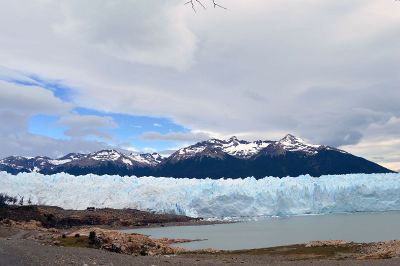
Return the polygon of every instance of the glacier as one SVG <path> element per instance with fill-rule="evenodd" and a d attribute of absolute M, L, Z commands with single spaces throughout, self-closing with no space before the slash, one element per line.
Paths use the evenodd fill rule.
<path fill-rule="evenodd" d="M 178 179 L 163 177 L 146 177 L 98 176 L 94 175 L 74 176 L 66 174 L 44 175 L 36 173 L 23 173 L 16 175 L 0 172 L 0 193 L 6 193 L 12 196 L 23 196 L 27 201 L 29 197 L 34 204 L 50 205 L 62 207 L 68 209 L 85 209 L 89 206 L 100 208 L 108 207 L 113 208 L 134 208 L 142 210 L 149 210 L 160 213 L 172 213 L 198 217 L 210 218 L 280 216 L 353 212 L 387 211 L 400 210 L 400 174 L 365 174 L 329 175 L 316 178 L 307 175 L 296 177 L 277 178 L 267 177 L 257 180 L 251 177 L 240 179 Z"/>

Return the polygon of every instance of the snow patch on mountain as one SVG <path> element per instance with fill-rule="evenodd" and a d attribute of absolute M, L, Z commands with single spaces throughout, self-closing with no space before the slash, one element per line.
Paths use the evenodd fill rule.
<path fill-rule="evenodd" d="M 89 154 L 87 157 L 95 160 L 102 161 L 110 161 L 108 160 L 114 161 L 118 160 L 122 155 L 118 151 L 114 150 L 104 150 L 102 151 L 101 151 Z"/>
<path fill-rule="evenodd" d="M 52 159 L 54 160 L 49 160 L 49 163 L 53 165 L 60 165 L 65 164 L 73 161 L 71 160 L 73 159 Z"/>
<path fill-rule="evenodd" d="M 243 158 L 249 158 L 257 153 L 264 148 L 268 147 L 273 141 L 259 141 L 249 142 L 244 140 L 240 140 L 235 136 L 226 140 L 212 139 L 205 141 L 197 143 L 188 147 L 183 148 L 177 151 L 172 157 L 175 159 L 186 159 L 210 150 L 219 151 L 236 157 Z"/>
<path fill-rule="evenodd" d="M 182 214 L 197 217 L 237 217 L 276 216 L 332 213 L 351 212 L 382 211 L 400 210 L 400 174 L 359 174 L 323 176 L 319 178 L 314 178 L 307 175 L 294 178 L 278 178 L 268 177 L 258 180 L 253 178 L 212 180 L 208 179 L 176 179 L 172 178 L 103 176 L 90 175 L 82 176 L 73 176 L 65 174 L 59 174 L 47 176 L 35 173 L 12 175 L 0 171 L 0 192 L 30 198 L 34 203 L 59 206 L 70 209 L 84 209 L 89 206 L 119 208 L 135 208 L 143 210 L 152 210 L 158 212 Z"/>
<path fill-rule="evenodd" d="M 126 158 L 122 158 L 122 161 L 124 164 L 132 166 L 133 165 L 132 161 Z"/>
<path fill-rule="evenodd" d="M 304 140 L 289 134 L 285 136 L 285 137 L 278 141 L 264 141 L 260 140 L 251 142 L 243 140 L 240 140 L 235 136 L 226 140 L 212 139 L 194 144 L 179 150 L 171 156 L 171 159 L 176 161 L 185 159 L 200 155 L 207 155 L 207 152 L 211 150 L 216 151 L 240 158 L 244 159 L 248 159 L 258 154 L 266 148 L 272 145 L 273 149 L 280 151 L 293 152 L 299 152 L 311 156 L 316 154 L 323 149 L 330 150 L 334 150 L 345 153 L 345 152 L 328 146 L 312 144 L 308 143 Z"/>
<path fill-rule="evenodd" d="M 152 166 L 159 164 L 163 159 L 161 155 L 157 153 L 151 153 L 143 154 L 131 153 L 131 154 L 127 156 L 132 160 L 139 163 Z"/>
<path fill-rule="evenodd" d="M 289 134 L 277 142 L 277 145 L 281 146 L 284 150 L 294 152 L 302 152 L 310 154 L 314 154 L 318 153 L 318 149 L 319 149 L 323 146 L 319 145 L 316 145 L 307 143 L 306 141 L 300 138 L 294 136 L 290 134 Z"/>
<path fill-rule="evenodd" d="M 49 163 L 55 166 L 57 166 L 72 162 L 78 160 L 82 158 L 84 158 L 89 155 L 87 155 L 78 153 L 70 153 L 60 158 L 47 160 L 48 162 Z"/>
<path fill-rule="evenodd" d="M 256 154 L 262 149 L 267 147 L 273 142 L 269 141 L 257 141 L 251 142 L 240 140 L 239 140 L 235 137 L 233 137 L 223 143 L 222 144 L 222 150 L 230 155 L 239 157 L 246 158 L 250 157 Z"/>

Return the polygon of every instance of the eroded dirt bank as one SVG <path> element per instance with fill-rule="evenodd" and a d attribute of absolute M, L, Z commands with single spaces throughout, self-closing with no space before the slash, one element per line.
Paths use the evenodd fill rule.
<path fill-rule="evenodd" d="M 112 228 L 130 227 L 159 226 L 174 224 L 188 224 L 207 223 L 200 218 L 193 218 L 181 215 L 165 214 L 160 214 L 132 209 L 110 209 L 72 210 L 66 210 L 58 207 L 46 206 L 6 206 L 0 206 L 0 220 L 28 221 L 32 220 L 39 221 L 44 227 L 51 228 L 66 228 L 76 226 L 100 226 Z"/>

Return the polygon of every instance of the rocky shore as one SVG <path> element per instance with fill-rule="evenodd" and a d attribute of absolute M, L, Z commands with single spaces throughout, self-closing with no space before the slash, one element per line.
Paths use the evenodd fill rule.
<path fill-rule="evenodd" d="M 313 263 L 320 265 L 398 265 L 400 261 L 400 241 L 390 241 L 370 243 L 356 243 L 338 240 L 322 241 L 315 241 L 299 245 L 295 245 L 261 249 L 229 251 L 207 250 L 190 251 L 172 246 L 176 243 L 180 243 L 190 241 L 183 239 L 154 239 L 138 234 L 128 234 L 113 230 L 89 226 L 81 227 L 72 227 L 67 229 L 45 228 L 37 221 L 25 222 L 21 221 L 3 220 L 0 224 L 0 266 L 7 265 L 134 265 L 261 265 L 269 264 L 274 265 L 309 265 Z M 37 261 L 32 260 L 32 253 L 36 257 Z"/>
<path fill-rule="evenodd" d="M 308 265 L 316 262 L 320 265 L 400 265 L 400 241 L 395 240 L 371 243 L 355 243 L 341 240 L 313 241 L 305 244 L 259 249 L 230 251 L 208 250 L 200 250 L 192 251 L 176 247 L 172 244 L 191 241 L 184 239 L 153 239 L 145 235 L 124 233 L 116 230 L 123 226 L 162 226 L 173 224 L 201 223 L 201 220 L 183 216 L 154 214 L 135 210 L 114 210 L 110 209 L 75 211 L 65 210 L 56 207 L 36 206 L 19 207 L 15 206 L 8 206 L 0 210 L 0 266 L 7 265 L 154 265 L 261 265 L 269 264 L 274 265 Z"/>
<path fill-rule="evenodd" d="M 44 228 L 39 221 L 19 222 L 10 220 L 0 222 L 0 227 L 6 232 L 16 232 L 20 234 L 22 239 L 35 241 L 44 245 L 49 245 L 71 247 L 81 247 L 99 249 L 122 254 L 135 255 L 155 255 L 176 254 L 185 251 L 180 248 L 172 247 L 170 244 L 187 242 L 191 240 L 179 239 L 152 239 L 147 236 L 138 234 L 126 234 L 118 231 L 94 227 L 73 227 L 68 229 Z"/>
<path fill-rule="evenodd" d="M 115 230 L 125 228 L 151 227 L 158 226 L 185 225 L 207 224 L 208 222 L 201 219 L 184 216 L 168 214 L 159 214 L 131 209 L 101 209 L 89 208 L 86 210 L 65 210 L 59 207 L 45 206 L 26 206 L 6 205 L 0 207 L 0 225 L 4 231 L 17 231 L 23 235 L 23 239 L 36 241 L 45 245 L 50 245 L 70 247 L 84 247 L 104 250 L 122 254 L 133 255 L 149 255 L 174 254 L 185 251 L 180 248 L 172 247 L 171 244 L 191 241 L 190 240 L 178 239 L 152 239 L 147 236 L 136 234 L 126 234 Z"/>

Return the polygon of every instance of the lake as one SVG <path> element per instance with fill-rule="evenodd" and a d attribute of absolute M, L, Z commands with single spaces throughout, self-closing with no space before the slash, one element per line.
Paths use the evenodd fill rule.
<path fill-rule="evenodd" d="M 199 249 L 208 248 L 228 250 L 261 248 L 302 243 L 314 240 L 348 240 L 358 242 L 368 242 L 385 240 L 400 239 L 400 212 L 396 211 L 394 212 L 361 213 L 287 217 L 271 218 L 258 218 L 258 220 L 228 224 L 207 225 L 199 226 L 182 226 L 126 230 L 123 232 L 131 232 L 143 234 L 156 238 L 205 239 L 206 240 L 176 245 L 178 246 L 190 249 Z"/>

